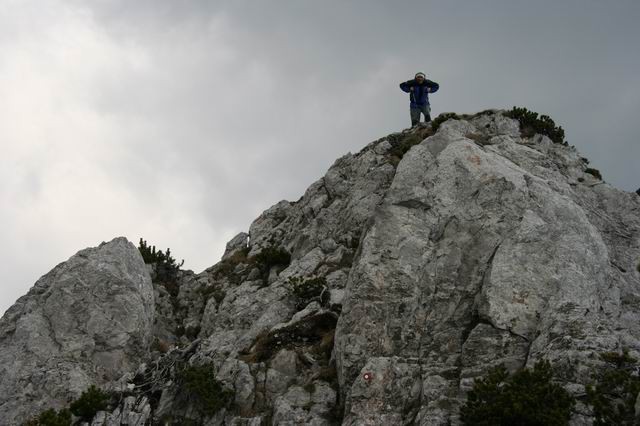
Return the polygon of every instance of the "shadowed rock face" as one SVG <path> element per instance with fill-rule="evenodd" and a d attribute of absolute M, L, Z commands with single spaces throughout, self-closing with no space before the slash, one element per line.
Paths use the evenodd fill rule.
<path fill-rule="evenodd" d="M 434 425 L 459 424 L 459 409 L 475 379 L 501 363 L 512 371 L 547 358 L 556 368 L 556 377 L 573 395 L 580 395 L 601 363 L 598 353 L 628 349 L 631 356 L 640 356 L 640 200 L 636 194 L 616 190 L 585 171 L 587 166 L 574 148 L 553 143 L 542 135 L 522 139 L 517 122 L 495 111 L 443 123 L 436 132 L 424 126 L 387 136 L 341 158 L 295 202 L 280 201 L 255 220 L 248 231 L 230 241 L 222 261 L 199 274 L 184 270 L 178 277 L 179 294 L 171 296 L 161 285 L 152 287 L 135 247 L 121 239 L 80 253 L 48 274 L 5 315 L 0 325 L 1 394 L 14 396 L 2 400 L 1 411 L 17 417 L 54 405 L 58 407 L 93 383 L 112 389 L 144 381 L 144 386 L 129 385 L 132 396 L 111 412 L 98 413 L 92 425 L 120 424 L 123 418 L 158 421 L 206 420 L 207 424 L 265 425 L 270 424 L 405 424 Z M 206 419 L 181 395 L 170 367 L 181 362 L 213 365 L 217 378 L 234 394 L 233 404 Z M 259 264 L 254 257 L 268 248 L 284 249 L 291 254 L 291 263 Z M 590 424 L 589 411 L 579 403 L 572 424 Z M 161 352 L 145 350 L 151 336 L 168 346 Z M 53 369 L 50 353 L 63 362 Z M 136 380 L 128 373 L 142 363 Z M 158 318 L 152 330 L 154 303 Z M 33 401 L 22 410 L 20 401 Z"/>
<path fill-rule="evenodd" d="M 96 247 L 82 250 L 41 278 L 27 294 L 21 298 L 9 309 L 0 322 L 0 399 L 0 416 L 5 424 L 12 424 L 16 419 L 25 420 L 24 413 L 33 414 L 48 408 L 66 406 L 71 398 L 75 398 L 91 384 L 100 384 L 120 378 L 124 373 L 136 369 L 140 361 L 148 352 L 154 315 L 153 291 L 150 278 L 141 256 L 135 246 L 122 237 Z"/>

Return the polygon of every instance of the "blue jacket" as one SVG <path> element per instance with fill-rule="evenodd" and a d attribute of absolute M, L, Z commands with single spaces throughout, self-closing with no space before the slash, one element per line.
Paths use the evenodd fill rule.
<path fill-rule="evenodd" d="M 425 79 L 422 84 L 418 84 L 415 79 L 401 83 L 400 88 L 405 92 L 410 93 L 410 108 L 417 108 L 429 105 L 428 92 L 435 93 L 439 88 L 439 84 L 430 80 Z M 413 91 L 410 90 L 413 86 Z"/>

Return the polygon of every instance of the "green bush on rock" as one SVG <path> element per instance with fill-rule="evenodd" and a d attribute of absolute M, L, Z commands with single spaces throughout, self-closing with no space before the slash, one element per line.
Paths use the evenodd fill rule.
<path fill-rule="evenodd" d="M 640 419 L 635 414 L 635 406 L 640 390 L 640 378 L 638 372 L 637 360 L 628 355 L 625 350 L 622 354 L 611 352 L 601 354 L 601 358 L 608 364 L 607 368 L 597 375 L 595 384 L 587 385 L 587 403 L 592 406 L 595 419 L 594 426 L 600 426 L 611 425 L 628 426 L 640 424 Z"/>
<path fill-rule="evenodd" d="M 156 250 L 156 246 L 148 246 L 146 240 L 140 238 L 138 250 L 139 250 L 146 264 L 155 264 L 156 268 L 156 277 L 159 282 L 172 282 L 176 280 L 177 274 L 180 268 L 184 263 L 184 259 L 178 264 L 171 254 L 169 247 L 165 254 L 161 250 Z"/>
<path fill-rule="evenodd" d="M 110 396 L 108 393 L 102 391 L 93 385 L 91 385 L 88 390 L 87 390 L 81 394 L 80 398 L 73 402 L 70 407 L 70 412 L 86 421 L 90 421 L 98 411 L 106 410 L 109 404 Z"/>
<path fill-rule="evenodd" d="M 271 246 L 264 249 L 256 255 L 251 258 L 254 262 L 268 269 L 275 265 L 288 266 L 291 260 L 291 255 L 285 250 L 281 248 Z"/>
<path fill-rule="evenodd" d="M 520 108 L 514 106 L 512 110 L 505 113 L 505 116 L 519 120 L 521 135 L 524 137 L 531 137 L 537 134 L 547 135 L 554 143 L 562 144 L 564 141 L 565 133 L 561 126 L 556 126 L 554 121 L 548 115 L 540 115 L 538 118 L 538 113 L 529 110 L 525 108 Z"/>
<path fill-rule="evenodd" d="M 484 378 L 475 381 L 473 389 L 469 392 L 467 402 L 461 409 L 461 420 L 466 425 L 489 426 L 496 426 L 519 425 L 523 426 L 546 425 L 567 425 L 575 402 L 574 398 L 558 384 L 552 383 L 552 373 L 550 364 L 546 361 L 536 363 L 533 370 L 525 369 L 519 371 L 510 376 L 503 366 L 491 370 Z"/>
<path fill-rule="evenodd" d="M 233 399 L 233 392 L 225 388 L 221 382 L 216 380 L 214 367 L 210 364 L 198 366 L 187 366 L 180 370 L 178 374 L 177 381 L 179 388 L 179 394 L 187 401 L 193 402 L 198 409 L 205 415 L 212 416 L 220 410 L 228 405 Z"/>
<path fill-rule="evenodd" d="M 602 176 L 599 170 L 598 169 L 590 168 L 586 168 L 585 171 L 585 173 L 591 174 L 593 176 L 597 179 L 602 180 Z"/>

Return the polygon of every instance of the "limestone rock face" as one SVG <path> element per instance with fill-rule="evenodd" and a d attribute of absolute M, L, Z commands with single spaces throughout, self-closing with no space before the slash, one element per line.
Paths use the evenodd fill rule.
<path fill-rule="evenodd" d="M 339 367 L 340 389 L 346 403 L 345 424 L 371 423 L 374 419 L 387 419 L 386 424 L 457 424 L 457 409 L 474 378 L 500 362 L 513 370 L 546 358 L 555 364 L 567 386 L 582 390 L 593 370 L 599 368 L 598 353 L 626 348 L 637 354 L 640 349 L 638 328 L 640 284 L 638 271 L 640 223 L 638 197 L 617 190 L 584 174 L 584 165 L 574 148 L 553 144 L 545 137 L 522 139 L 510 120 L 498 115 L 443 123 L 438 133 L 412 148 L 402 159 L 387 195 L 374 214 L 348 279 L 342 313 L 337 326 L 335 354 Z M 369 371 L 378 379 L 368 384 L 361 378 Z M 477 144 L 477 134 L 484 134 L 484 144 Z"/>
<path fill-rule="evenodd" d="M 62 407 L 66 399 L 93 384 L 128 390 L 120 404 L 96 415 L 92 424 L 110 424 L 128 418 L 137 421 L 242 425 L 460 425 L 459 410 L 475 380 L 500 363 L 513 371 L 545 358 L 553 364 L 558 382 L 574 395 L 581 395 L 603 363 L 599 353 L 625 350 L 640 359 L 640 197 L 618 190 L 588 173 L 587 163 L 573 147 L 554 143 L 545 136 L 522 137 L 518 122 L 495 110 L 443 122 L 436 131 L 429 125 L 391 134 L 339 159 L 297 202 L 281 201 L 265 211 L 242 233 L 231 239 L 221 261 L 202 272 L 180 271 L 173 283 L 153 283 L 134 248 L 123 239 L 80 253 L 48 274 L 4 316 L 0 325 L 0 345 L 2 409 L 16 418 L 34 408 Z M 233 402 L 207 416 L 182 396 L 176 371 L 183 365 L 209 365 Z M 591 410 L 578 402 L 571 425 L 590 425 L 593 420 Z M 155 349 L 145 351 L 151 337 Z M 158 317 L 152 329 L 154 308 Z"/>
<path fill-rule="evenodd" d="M 82 250 L 38 280 L 32 289 L 7 311 L 0 322 L 0 416 L 5 424 L 15 424 L 45 409 L 63 407 L 92 384 L 101 384 L 118 378 L 125 372 L 137 369 L 140 359 L 148 353 L 155 310 L 151 281 L 141 256 L 135 246 L 122 237 L 94 248 Z"/>

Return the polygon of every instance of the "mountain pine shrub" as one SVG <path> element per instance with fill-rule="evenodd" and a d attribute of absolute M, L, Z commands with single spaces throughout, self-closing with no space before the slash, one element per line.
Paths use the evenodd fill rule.
<path fill-rule="evenodd" d="M 554 121 L 548 115 L 540 115 L 538 118 L 538 113 L 529 110 L 525 108 L 520 108 L 514 106 L 512 110 L 505 113 L 505 116 L 518 120 L 520 125 L 520 132 L 523 137 L 531 137 L 537 134 L 547 135 L 554 143 L 562 144 L 564 141 L 565 133 L 561 126 L 556 126 Z"/>
<path fill-rule="evenodd" d="M 151 246 L 147 245 L 147 241 L 140 238 L 138 249 L 145 263 L 150 264 L 154 264 L 156 273 L 155 280 L 164 284 L 166 289 L 172 297 L 177 297 L 179 292 L 177 280 L 178 280 L 178 272 L 184 263 L 184 259 L 178 264 L 171 254 L 171 249 L 168 248 L 166 253 L 163 253 L 161 249 L 156 251 L 156 246 Z"/>
<path fill-rule="evenodd" d="M 461 409 L 461 419 L 464 425 L 487 426 L 536 426 L 543 425 L 554 426 L 567 425 L 575 402 L 574 398 L 559 385 L 552 382 L 552 375 L 551 366 L 546 360 L 536 363 L 533 370 L 522 369 L 510 376 L 503 366 L 492 369 L 484 378 L 475 381 L 473 388 L 468 394 L 466 403 Z"/>
<path fill-rule="evenodd" d="M 291 259 L 291 255 L 285 250 L 281 248 L 271 246 L 264 249 L 259 253 L 251 258 L 252 260 L 267 269 L 277 265 L 284 266 L 289 266 Z"/>
<path fill-rule="evenodd" d="M 70 405 L 70 409 L 71 413 L 85 421 L 91 421 L 98 411 L 107 410 L 111 396 L 107 393 L 102 391 L 93 385 L 91 385 L 88 390 L 82 393 L 80 397 Z"/>
<path fill-rule="evenodd" d="M 179 388 L 179 393 L 186 401 L 193 402 L 203 415 L 212 416 L 221 409 L 229 405 L 233 398 L 233 392 L 225 388 L 223 384 L 216 379 L 215 371 L 212 363 L 198 366 L 187 366 L 181 369 L 177 376 L 177 381 Z"/>
<path fill-rule="evenodd" d="M 597 179 L 602 180 L 602 176 L 599 170 L 592 168 L 586 168 L 584 173 L 588 173 L 595 177 Z"/>
<path fill-rule="evenodd" d="M 594 426 L 614 425 L 625 426 L 640 425 L 640 418 L 635 413 L 635 406 L 640 390 L 640 381 L 637 360 L 630 356 L 626 350 L 622 354 L 611 352 L 601 354 L 601 358 L 609 365 L 595 377 L 595 384 L 587 385 L 587 403 L 592 406 L 595 419 Z"/>

